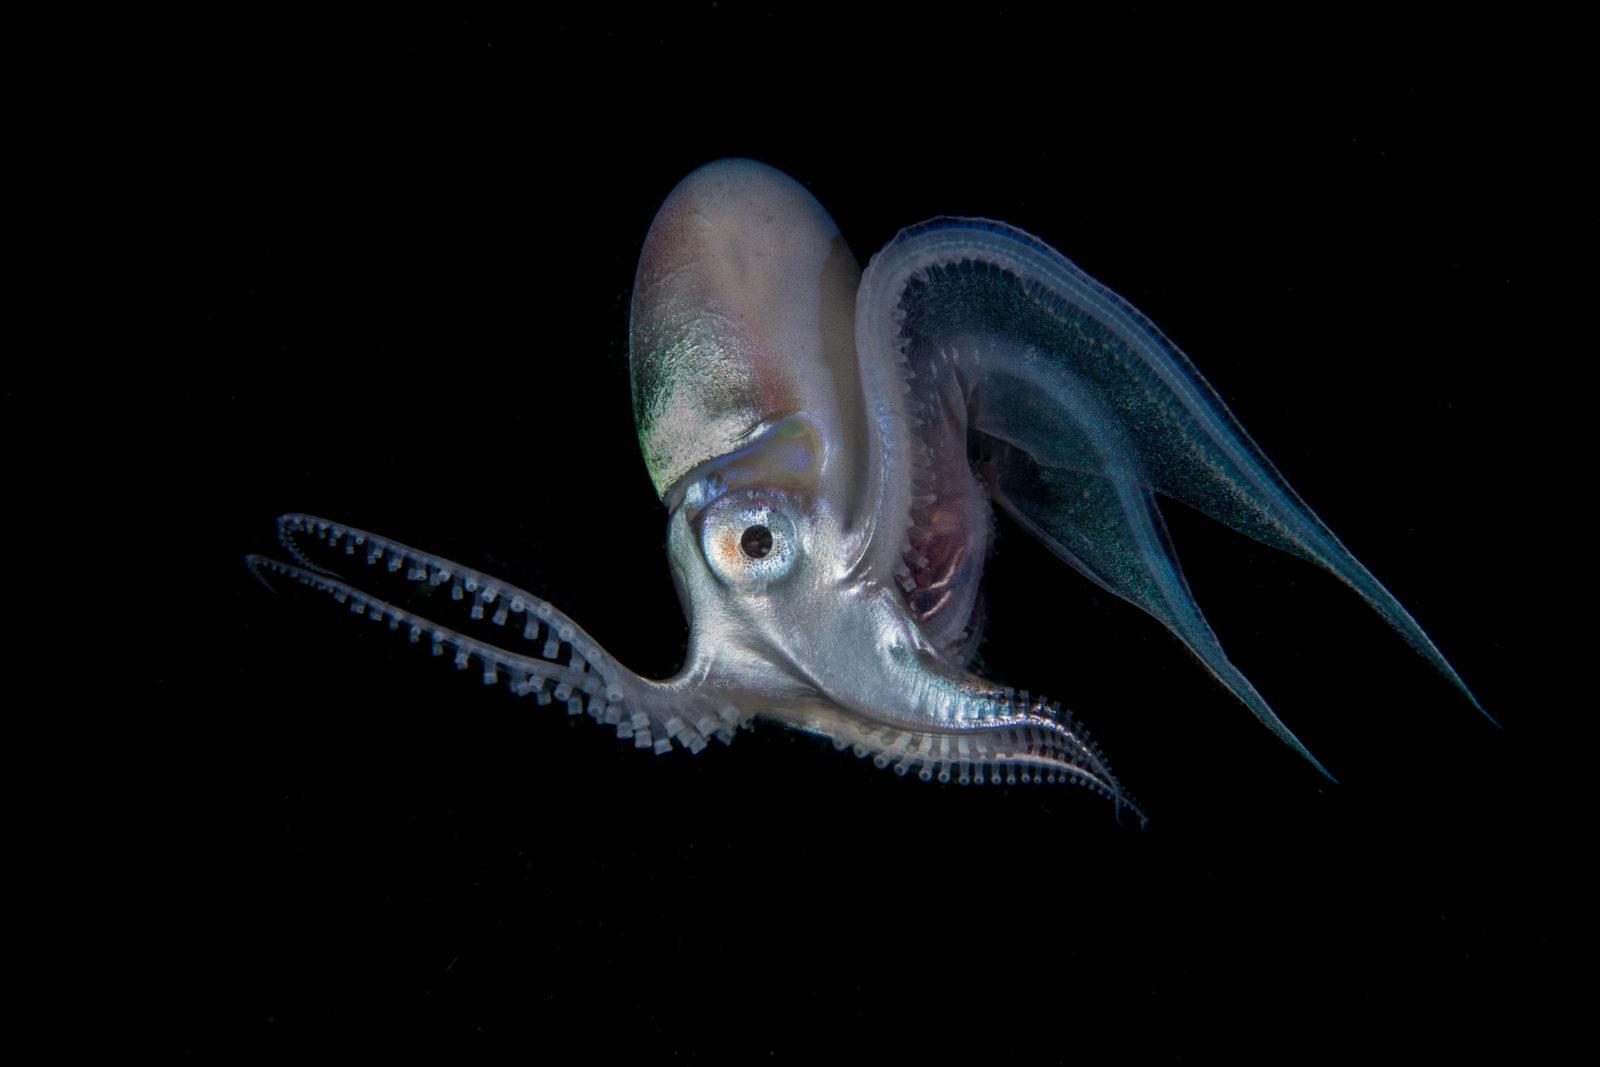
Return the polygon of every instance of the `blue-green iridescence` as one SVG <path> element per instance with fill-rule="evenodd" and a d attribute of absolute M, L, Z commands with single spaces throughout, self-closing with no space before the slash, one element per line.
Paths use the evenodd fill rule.
<path fill-rule="evenodd" d="M 740 345 L 736 334 L 703 308 L 675 307 L 669 302 L 648 316 L 635 316 L 631 341 L 633 410 L 640 449 L 658 494 L 664 496 L 673 483 L 703 457 L 709 443 L 734 441 L 760 419 L 753 399 L 760 393 L 754 365 Z"/>
<path fill-rule="evenodd" d="M 1317 563 L 1350 585 L 1412 645 L 1470 697 L 1465 685 L 1417 623 L 1308 508 L 1246 434 L 1181 351 L 1138 311 L 1034 237 L 1002 225 L 978 220 L 939 220 L 903 232 L 868 272 L 898 268 L 909 272 L 896 307 L 903 316 L 898 342 L 913 364 L 955 353 L 973 382 L 972 419 L 995 484 L 995 499 L 1071 564 L 1102 586 L 1153 614 L 1190 646 L 1213 673 L 1285 741 L 1316 762 L 1227 658 L 1187 587 L 1156 505 L 1155 493 L 1172 496 L 1250 537 Z"/>

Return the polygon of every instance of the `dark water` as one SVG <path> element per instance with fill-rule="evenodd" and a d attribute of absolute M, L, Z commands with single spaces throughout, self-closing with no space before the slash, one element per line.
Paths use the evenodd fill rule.
<path fill-rule="evenodd" d="M 834 56 L 810 51 L 830 37 L 774 17 L 695 12 L 643 26 L 454 26 L 363 34 L 204 32 L 150 70 L 154 330 L 133 382 L 145 492 L 189 589 L 164 602 L 188 653 L 155 662 L 140 694 L 166 709 L 154 737 L 161 818 L 149 876 L 159 890 L 157 1048 L 204 1053 L 426 1043 L 527 1051 L 565 1044 L 692 1059 L 718 1052 L 802 1062 L 851 1050 L 1063 1062 L 1107 1042 L 1131 1059 L 1177 1062 L 1213 1051 L 1359 1049 L 1385 1038 L 1417 1049 L 1545 1040 L 1565 1015 L 1557 969 L 1578 941 L 1564 854 L 1579 845 L 1552 756 L 1564 709 L 1544 697 L 1536 589 L 1562 573 L 1546 558 L 1538 584 L 1514 560 L 1542 543 L 1537 402 L 1564 371 L 1546 280 L 1564 231 L 1593 226 L 1565 208 L 1559 149 L 1528 122 L 1537 94 L 1506 98 L 1492 74 L 1469 62 L 1419 69 L 1383 34 L 1354 33 L 1329 60 L 1261 59 L 1219 26 L 1170 29 L 1161 57 L 1102 44 L 1012 15 L 899 39 L 887 29 Z M 518 701 L 313 598 L 270 595 L 246 574 L 243 553 L 271 550 L 275 515 L 301 509 L 386 533 L 538 590 L 643 674 L 675 670 L 686 632 L 664 563 L 664 520 L 634 446 L 627 392 L 626 312 L 634 262 L 656 205 L 698 163 L 749 154 L 794 174 L 828 207 L 863 262 L 901 226 L 946 213 L 994 216 L 1038 233 L 1150 315 L 1194 360 L 1307 501 L 1415 614 L 1506 728 L 1495 730 L 1337 582 L 1171 506 L 1167 515 L 1196 595 L 1238 664 L 1343 784 L 1332 788 L 1253 720 L 1156 623 L 1100 592 L 1005 525 L 994 565 L 985 669 L 997 679 L 1060 697 L 1086 721 L 1154 822 L 1140 835 L 1081 790 L 922 786 L 770 726 L 694 757 L 641 755 L 590 724 Z M 1447 31 L 1469 53 L 1524 31 L 1492 22 Z M 1023 72 L 1057 51 L 1061 70 Z"/>

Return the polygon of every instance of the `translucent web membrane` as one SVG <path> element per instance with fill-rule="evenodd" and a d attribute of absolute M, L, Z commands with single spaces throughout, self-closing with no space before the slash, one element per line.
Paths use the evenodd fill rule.
<path fill-rule="evenodd" d="M 963 784 L 1072 783 L 1111 800 L 1119 813 L 1126 807 L 1146 826 L 1148 818 L 1122 786 L 1087 731 L 1056 703 L 1030 697 L 1029 692 L 1000 689 L 978 694 L 957 728 L 947 731 L 913 731 L 852 716 L 827 716 L 825 721 L 806 721 L 798 724 L 828 734 L 837 750 L 851 749 L 858 758 L 870 757 L 877 768 L 891 768 L 898 776 L 914 771 L 920 779 Z"/>
<path fill-rule="evenodd" d="M 900 365 L 905 374 L 908 437 L 905 442 L 911 489 L 907 515 L 894 574 L 908 607 L 931 641 L 949 658 L 964 665 L 976 648 L 981 632 L 981 574 L 993 532 L 993 507 L 971 470 L 965 420 L 951 418 L 946 412 L 952 404 L 965 403 L 949 354 L 941 350 L 937 358 L 915 366 L 901 353 Z"/>
<path fill-rule="evenodd" d="M 944 218 L 906 229 L 874 258 L 862 278 L 856 334 L 863 364 L 930 365 L 957 357 L 978 401 L 969 408 L 970 428 L 982 443 L 992 500 L 1084 576 L 1162 621 L 1277 736 L 1332 779 L 1227 656 L 1188 587 L 1160 513 L 1158 495 L 1177 499 L 1248 537 L 1320 565 L 1351 587 L 1484 714 L 1488 715 L 1422 628 L 1312 512 L 1236 420 L 1184 353 L 1141 313 L 1041 241 L 1015 228 L 987 220 Z M 887 451 L 885 462 L 905 467 L 905 459 Z"/>
<path fill-rule="evenodd" d="M 513 694 L 533 697 L 538 705 L 561 704 L 569 715 L 585 715 L 615 728 L 617 736 L 660 754 L 670 751 L 675 743 L 698 754 L 711 736 L 730 744 L 735 729 L 750 719 L 729 704 L 719 707 L 691 693 L 640 677 L 620 665 L 565 615 L 537 596 L 477 571 L 368 532 L 305 514 L 288 514 L 278 518 L 279 539 L 298 565 L 254 554 L 246 556 L 246 563 L 265 584 L 269 575 L 284 576 L 330 596 L 353 612 L 397 631 L 405 627 L 413 644 L 427 638 L 436 657 L 452 651 L 456 668 L 466 671 L 476 660 L 484 685 L 493 685 L 504 675 Z M 429 589 L 448 586 L 451 600 L 463 604 L 471 618 L 518 629 L 532 651 L 524 653 L 470 637 L 360 590 L 314 561 L 296 542 L 297 537 L 313 540 L 322 548 Z"/>

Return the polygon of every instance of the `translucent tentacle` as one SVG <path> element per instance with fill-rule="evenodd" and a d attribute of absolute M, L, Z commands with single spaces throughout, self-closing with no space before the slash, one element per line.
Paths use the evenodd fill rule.
<path fill-rule="evenodd" d="M 1091 468 L 1104 474 L 1041 467 L 1026 454 L 998 440 L 993 445 L 991 494 L 994 501 L 1065 561 L 1112 594 L 1128 600 L 1162 622 L 1198 657 L 1204 666 L 1266 726 L 1331 781 L 1338 781 L 1281 720 L 1246 676 L 1230 660 L 1190 590 L 1152 494 L 1127 473 L 1127 460 L 1097 463 Z"/>
<path fill-rule="evenodd" d="M 1486 716 L 1482 706 L 1422 628 L 1312 513 L 1186 357 L 1150 320 L 1043 242 L 1015 228 L 989 220 L 945 218 L 905 229 L 872 260 L 862 279 L 857 306 L 857 346 L 865 367 L 902 369 L 946 362 L 965 384 L 974 443 L 991 451 L 992 496 L 1082 572 L 1165 622 L 1258 717 L 1306 758 L 1311 757 L 1226 657 L 1192 599 L 1160 530 L 1155 494 L 1173 497 L 1265 544 L 1311 560 L 1341 578 Z M 909 414 L 887 390 L 877 418 L 886 486 L 909 484 L 911 461 L 890 448 Z M 907 503 L 885 488 L 883 506 L 903 512 Z"/>
<path fill-rule="evenodd" d="M 455 665 L 465 671 L 476 661 L 486 686 L 505 678 L 513 695 L 534 697 L 537 704 L 559 704 L 571 715 L 586 715 L 615 729 L 618 737 L 663 754 L 676 744 L 698 753 L 711 737 L 730 743 L 735 729 L 749 720 L 749 713 L 729 704 L 719 704 L 687 684 L 647 680 L 622 666 L 568 617 L 541 598 L 484 573 L 369 532 L 306 514 L 286 514 L 278 520 L 280 541 L 298 563 L 288 563 L 252 553 L 245 562 L 259 579 L 281 576 L 328 595 L 354 612 L 397 631 L 405 629 L 414 644 L 427 638 L 436 657 L 451 651 Z M 426 588 L 448 587 L 451 600 L 462 603 L 471 619 L 517 628 L 532 651 L 520 652 L 470 636 L 368 593 L 315 562 L 296 538 L 313 540 L 323 547 Z"/>

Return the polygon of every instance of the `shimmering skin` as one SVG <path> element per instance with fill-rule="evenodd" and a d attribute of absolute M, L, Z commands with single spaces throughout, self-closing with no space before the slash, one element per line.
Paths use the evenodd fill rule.
<path fill-rule="evenodd" d="M 568 618 L 531 594 L 425 552 L 307 515 L 283 516 L 279 530 L 297 565 L 250 557 L 259 574 L 287 576 L 336 596 L 358 610 L 482 665 L 486 683 L 509 677 L 514 691 L 592 715 L 641 747 L 696 750 L 761 716 L 824 735 L 898 772 L 945 779 L 1075 781 L 1134 809 L 1099 752 L 1057 707 L 966 672 L 981 623 L 980 574 L 989 546 L 991 500 L 1087 577 L 1161 620 L 1279 737 L 1316 762 L 1226 656 L 1191 595 L 1163 529 L 1156 495 L 1174 496 L 1248 535 L 1322 565 L 1346 582 L 1459 688 L 1467 689 L 1421 628 L 1299 499 L 1182 352 L 1145 317 L 1038 239 L 997 222 L 941 219 L 904 230 L 862 274 L 827 213 L 797 182 L 757 162 L 724 159 L 693 172 L 666 199 L 646 238 L 635 285 L 630 336 L 633 402 L 642 453 L 667 510 L 670 567 L 691 626 L 687 662 L 675 678 L 651 682 L 622 667 Z M 523 625 L 527 652 L 469 637 L 374 597 L 313 562 L 310 552 L 341 551 L 417 581 L 451 585 L 480 618 Z"/>
<path fill-rule="evenodd" d="M 652 224 L 638 265 L 632 302 L 630 339 L 633 403 L 641 449 L 658 493 L 662 495 L 697 464 L 735 450 L 778 414 L 809 410 L 830 437 L 859 420 L 860 388 L 854 363 L 853 315 L 860 270 L 827 213 L 804 189 L 774 170 L 749 161 L 726 161 L 694 171 L 671 193 Z"/>

